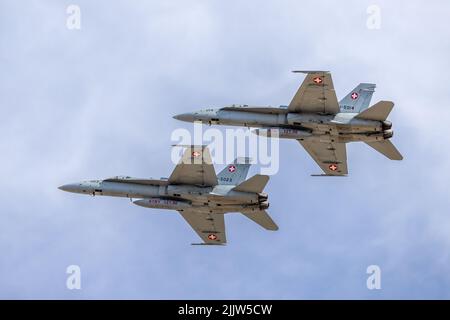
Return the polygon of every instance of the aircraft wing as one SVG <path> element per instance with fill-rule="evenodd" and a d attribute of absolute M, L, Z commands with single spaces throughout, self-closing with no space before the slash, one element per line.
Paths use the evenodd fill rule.
<path fill-rule="evenodd" d="M 213 245 L 218 245 L 226 243 L 226 239 L 224 218 L 224 214 L 218 214 L 206 212 L 200 212 L 193 210 L 182 210 L 184 211 L 179 211 L 182 216 L 206 244 Z"/>
<path fill-rule="evenodd" d="M 347 167 L 347 163 L 346 148 L 345 143 L 327 142 L 310 142 L 306 140 L 302 141 L 298 140 L 299 142 L 327 175 L 333 175 L 337 176 L 342 175 L 346 175 L 348 172 Z"/>
<path fill-rule="evenodd" d="M 307 113 L 337 114 L 340 110 L 333 83 L 332 78 L 330 73 L 325 71 L 293 71 L 296 72 L 306 73 L 307 75 L 288 107 L 288 112 Z"/>
<path fill-rule="evenodd" d="M 216 175 L 209 150 L 206 146 L 187 146 L 187 147 L 180 161 L 172 173 L 168 180 L 168 184 L 188 184 L 206 186 L 214 186 L 218 184 Z"/>

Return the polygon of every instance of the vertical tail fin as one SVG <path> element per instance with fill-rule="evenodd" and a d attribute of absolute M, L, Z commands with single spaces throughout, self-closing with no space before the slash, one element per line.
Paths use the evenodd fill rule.
<path fill-rule="evenodd" d="M 226 166 L 217 176 L 219 184 L 226 185 L 238 185 L 246 179 L 251 163 L 251 159 L 247 157 L 242 157 L 235 159 L 233 163 Z"/>
<path fill-rule="evenodd" d="M 369 105 L 374 91 L 375 91 L 376 84 L 365 83 L 361 83 L 351 91 L 339 102 L 340 108 L 340 113 L 357 113 L 361 112 L 366 109 Z"/>

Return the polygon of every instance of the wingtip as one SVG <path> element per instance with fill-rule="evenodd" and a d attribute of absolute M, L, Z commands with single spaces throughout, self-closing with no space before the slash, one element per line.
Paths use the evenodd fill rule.
<path fill-rule="evenodd" d="M 176 144 L 172 144 L 171 147 L 175 147 L 192 148 L 201 148 L 203 149 L 208 147 L 208 145 L 190 145 Z"/>
<path fill-rule="evenodd" d="M 330 73 L 330 71 L 320 70 L 292 70 L 292 73 L 299 73 L 308 74 L 325 73 Z"/>
<path fill-rule="evenodd" d="M 275 224 L 270 228 L 266 230 L 273 231 L 278 231 L 279 230 L 279 226 Z"/>

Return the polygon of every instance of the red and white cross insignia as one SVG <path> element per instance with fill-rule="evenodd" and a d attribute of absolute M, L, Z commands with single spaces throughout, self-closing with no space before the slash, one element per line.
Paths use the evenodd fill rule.
<path fill-rule="evenodd" d="M 194 157 L 198 157 L 202 154 L 198 151 L 194 151 L 193 153 L 192 151 L 192 156 Z"/>
<path fill-rule="evenodd" d="M 234 165 L 230 165 L 228 168 L 228 170 L 230 173 L 234 173 L 236 171 L 236 167 Z"/>
<path fill-rule="evenodd" d="M 218 237 L 214 234 L 209 234 L 208 237 L 209 240 L 216 240 L 217 238 Z"/>
<path fill-rule="evenodd" d="M 351 99 L 355 100 L 359 97 L 358 93 L 354 92 L 351 94 Z"/>
<path fill-rule="evenodd" d="M 321 77 L 315 77 L 314 79 L 313 77 L 313 82 L 317 84 L 321 84 L 323 81 Z"/>
<path fill-rule="evenodd" d="M 338 168 L 339 167 L 335 164 L 331 164 L 330 166 L 329 164 L 329 169 L 332 171 L 336 171 Z"/>

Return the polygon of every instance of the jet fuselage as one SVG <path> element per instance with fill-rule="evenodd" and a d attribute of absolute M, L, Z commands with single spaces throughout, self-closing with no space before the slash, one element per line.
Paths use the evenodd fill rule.
<path fill-rule="evenodd" d="M 174 117 L 176 119 L 188 122 L 200 122 L 206 124 L 211 124 L 261 128 L 265 130 L 255 129 L 253 133 L 265 136 L 275 136 L 273 129 L 278 129 L 277 133 L 279 138 L 303 140 L 316 140 L 322 142 L 328 141 L 345 143 L 355 141 L 363 141 L 367 142 L 380 141 L 393 137 L 392 124 L 388 121 L 381 121 L 369 120 L 354 118 L 358 113 L 339 113 L 335 115 L 326 115 L 302 113 L 294 113 L 288 112 L 284 107 L 276 108 L 267 108 L 267 113 L 263 112 L 245 111 L 246 108 L 251 109 L 254 107 L 240 107 L 244 110 L 238 110 L 208 109 L 190 113 L 181 114 Z"/>
<path fill-rule="evenodd" d="M 61 190 L 69 192 L 91 195 L 122 197 L 140 199 L 132 202 L 137 205 L 149 208 L 154 208 L 176 210 L 182 210 L 188 208 L 195 208 L 199 211 L 206 211 L 214 209 L 214 212 L 220 212 L 224 213 L 234 211 L 240 211 L 244 209 L 253 208 L 264 209 L 268 208 L 267 194 L 263 193 L 253 193 L 231 190 L 236 186 L 230 185 L 219 185 L 212 187 L 205 187 L 190 185 L 175 185 L 167 184 L 167 180 L 159 180 L 159 183 L 154 185 L 102 180 L 92 180 L 64 185 L 60 187 Z"/>

